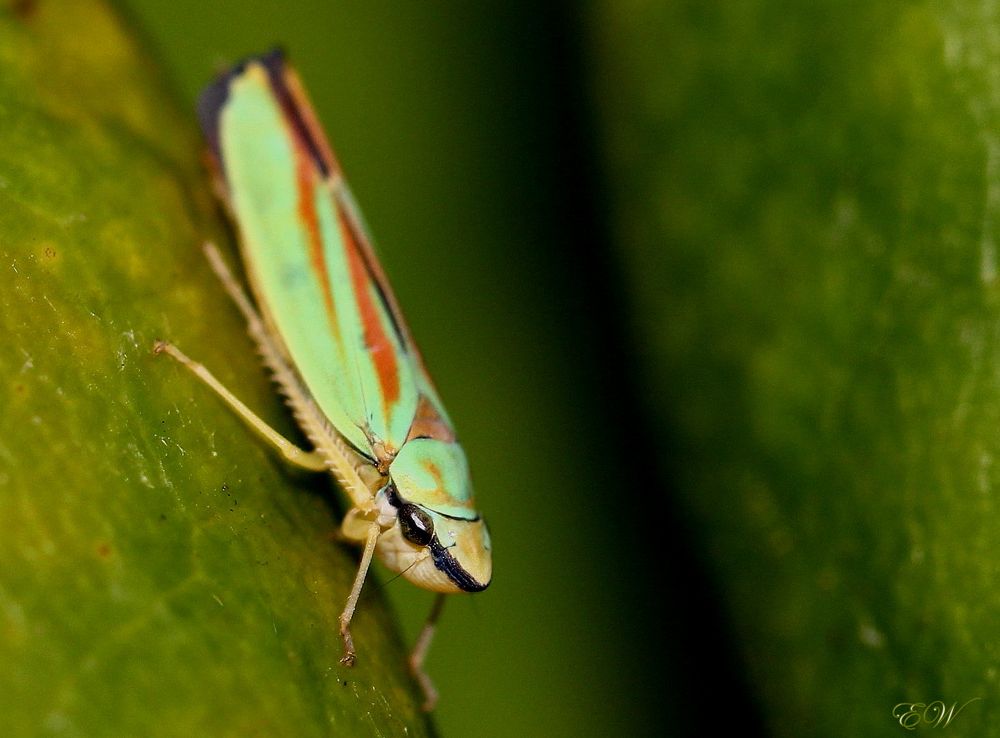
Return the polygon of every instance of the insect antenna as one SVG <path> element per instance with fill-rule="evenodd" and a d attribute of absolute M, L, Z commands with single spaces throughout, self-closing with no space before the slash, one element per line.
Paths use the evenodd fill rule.
<path fill-rule="evenodd" d="M 378 592 L 397 580 L 416 565 L 427 559 L 427 556 L 416 560 L 404 569 L 385 582 L 381 582 L 369 590 L 370 593 Z"/>

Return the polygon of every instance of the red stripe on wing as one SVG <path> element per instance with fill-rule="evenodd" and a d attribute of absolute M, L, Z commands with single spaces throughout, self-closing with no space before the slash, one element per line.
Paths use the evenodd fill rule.
<path fill-rule="evenodd" d="M 413 341 L 385 275 L 357 215 L 344 195 L 334 194 L 334 202 L 348 258 L 354 291 L 363 323 L 366 341 L 382 390 L 384 407 L 388 408 L 400 398 L 399 358 L 391 341 L 384 331 L 380 313 L 369 288 L 374 289 L 377 299 L 397 336 L 402 350 L 415 364 L 429 386 L 433 384 L 419 351 Z M 342 176 L 339 164 L 325 136 L 298 75 L 278 53 L 268 60 L 269 75 L 296 143 L 298 168 L 303 169 L 302 157 L 311 159 L 321 178 L 338 186 Z M 455 441 L 454 431 L 426 396 L 420 395 L 409 437 L 427 437 Z M 300 214 L 309 231 L 313 265 L 320 273 L 328 310 L 336 333 L 331 292 L 315 216 L 315 209 L 310 199 L 309 210 L 300 209 Z M 300 192 L 305 191 L 300 173 Z"/>
<path fill-rule="evenodd" d="M 324 246 L 318 220 L 314 196 L 315 189 L 318 184 L 314 164 L 308 152 L 297 139 L 295 149 L 296 171 L 296 180 L 298 192 L 298 216 L 306 232 L 309 248 L 311 265 L 319 280 L 323 293 L 324 303 L 332 332 L 339 342 L 340 333 L 324 251 Z"/>
<path fill-rule="evenodd" d="M 371 276 L 349 223 L 345 219 L 343 212 L 338 209 L 338 218 L 342 237 L 347 253 L 353 291 L 362 323 L 366 347 L 374 365 L 381 389 L 383 408 L 387 410 L 400 399 L 400 379 L 395 347 L 389 335 L 385 332 L 380 312 L 372 298 L 371 290 L 373 283 Z"/>

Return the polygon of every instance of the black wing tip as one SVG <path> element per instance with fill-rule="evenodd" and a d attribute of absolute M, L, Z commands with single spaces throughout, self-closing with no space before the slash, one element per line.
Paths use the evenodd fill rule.
<path fill-rule="evenodd" d="M 216 161 L 222 162 L 219 129 L 219 117 L 229 97 L 232 80 L 244 74 L 250 64 L 258 63 L 265 69 L 271 86 L 285 113 L 298 135 L 304 143 L 317 167 L 324 178 L 329 176 L 336 165 L 333 161 L 328 161 L 324 148 L 316 137 L 323 135 L 314 131 L 305 117 L 295 90 L 290 88 L 288 84 L 286 55 L 282 47 L 277 46 L 266 52 L 246 57 L 207 86 L 200 96 L 197 108 L 201 128 Z"/>
<path fill-rule="evenodd" d="M 246 56 L 204 88 L 198 99 L 197 113 L 202 131 L 214 156 L 221 161 L 221 153 L 219 143 L 219 116 L 228 99 L 232 80 L 242 75 L 250 64 L 259 63 L 264 67 L 272 80 L 280 80 L 285 66 L 286 54 L 282 46 L 278 45 L 261 54 Z"/>
<path fill-rule="evenodd" d="M 251 57 L 243 62 L 244 65 L 250 61 L 259 61 L 268 71 L 272 76 L 280 78 L 284 68 L 287 54 L 282 46 L 277 45 L 268 51 L 256 57 Z"/>

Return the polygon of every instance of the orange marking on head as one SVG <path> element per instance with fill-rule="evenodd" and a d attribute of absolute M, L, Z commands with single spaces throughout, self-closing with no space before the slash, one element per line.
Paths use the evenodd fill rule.
<path fill-rule="evenodd" d="M 443 476 L 440 468 L 433 461 L 427 460 L 422 464 L 435 481 L 437 490 L 443 490 L 445 486 Z"/>

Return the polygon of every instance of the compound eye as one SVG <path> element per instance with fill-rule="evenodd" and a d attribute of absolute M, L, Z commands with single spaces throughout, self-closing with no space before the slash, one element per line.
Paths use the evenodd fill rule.
<path fill-rule="evenodd" d="M 430 516 L 417 506 L 409 503 L 403 503 L 398 510 L 398 518 L 403 536 L 409 541 L 419 546 L 427 546 L 432 540 L 434 529 L 433 522 Z"/>

